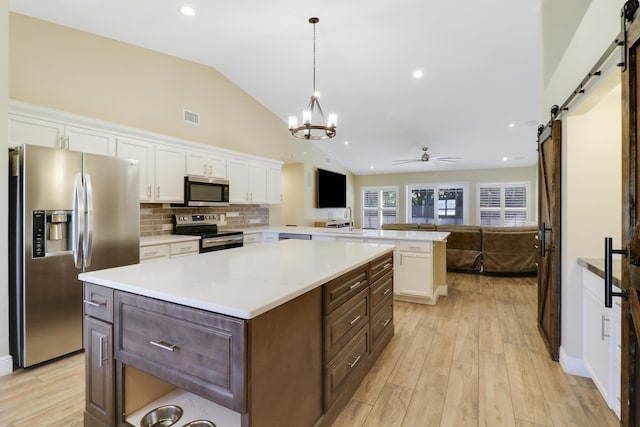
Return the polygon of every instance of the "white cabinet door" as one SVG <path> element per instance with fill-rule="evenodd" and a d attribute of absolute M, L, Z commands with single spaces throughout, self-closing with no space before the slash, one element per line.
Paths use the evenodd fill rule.
<path fill-rule="evenodd" d="M 162 202 L 173 202 L 182 203 L 184 199 L 185 154 L 185 151 L 177 147 L 155 144 L 155 195 L 154 200 Z"/>
<path fill-rule="evenodd" d="M 610 326 L 611 317 L 610 310 L 604 308 L 602 301 L 586 290 L 583 294 L 583 330 L 584 362 L 587 368 L 592 375 L 592 379 L 605 399 L 608 400 L 610 367 L 611 360 L 610 355 Z"/>
<path fill-rule="evenodd" d="M 206 153 L 190 151 L 186 153 L 186 175 L 206 177 L 208 176 L 208 167 L 207 160 L 208 156 Z"/>
<path fill-rule="evenodd" d="M 186 154 L 186 175 L 226 179 L 227 177 L 227 170 L 226 159 L 210 155 L 203 152 L 198 152 L 188 151 Z"/>
<path fill-rule="evenodd" d="M 227 174 L 229 182 L 230 199 L 230 203 L 246 203 L 249 199 L 249 167 L 247 163 L 231 160 L 227 161 Z"/>
<path fill-rule="evenodd" d="M 117 137 L 117 157 L 122 158 L 137 160 L 139 167 L 139 178 L 140 202 L 146 202 L 153 201 L 154 191 L 154 147 L 152 143 L 144 141 L 129 138 Z"/>
<path fill-rule="evenodd" d="M 396 267 L 395 272 L 397 280 L 394 281 L 394 286 L 396 293 L 403 295 L 416 297 L 429 298 L 433 297 L 432 254 L 427 253 L 409 252 L 399 251 L 396 260 Z"/>
<path fill-rule="evenodd" d="M 249 203 L 267 203 L 267 170 L 265 166 L 249 165 Z"/>
<path fill-rule="evenodd" d="M 216 178 L 227 179 L 227 160 L 223 158 L 212 156 L 208 156 L 208 168 L 209 166 L 208 175 L 211 177 Z"/>
<path fill-rule="evenodd" d="M 9 115 L 9 147 L 15 147 L 24 144 L 29 144 L 57 148 L 63 148 L 64 126 L 58 123 L 42 120 L 22 117 L 22 116 Z"/>
<path fill-rule="evenodd" d="M 101 155 L 114 156 L 116 151 L 115 146 L 115 140 L 113 135 L 90 129 L 66 126 L 65 129 L 65 137 L 66 147 L 68 150 L 84 152 Z"/>
<path fill-rule="evenodd" d="M 272 204 L 281 204 L 281 168 L 273 168 L 269 167 L 267 170 L 267 203 Z"/>

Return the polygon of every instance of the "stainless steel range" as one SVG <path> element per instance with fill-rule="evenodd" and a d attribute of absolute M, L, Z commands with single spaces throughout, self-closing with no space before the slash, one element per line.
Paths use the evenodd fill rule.
<path fill-rule="evenodd" d="M 215 215 L 211 214 L 177 214 L 174 218 L 174 234 L 183 235 L 194 235 L 201 236 L 200 245 L 200 253 L 226 249 L 243 246 L 243 231 L 218 231 Z"/>

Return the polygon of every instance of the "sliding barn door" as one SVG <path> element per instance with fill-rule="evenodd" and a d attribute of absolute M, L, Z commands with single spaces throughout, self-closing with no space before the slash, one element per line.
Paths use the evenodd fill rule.
<path fill-rule="evenodd" d="M 622 74 L 622 201 L 622 247 L 627 250 L 627 256 L 622 256 L 622 284 L 623 292 L 627 292 L 628 298 L 622 298 L 621 375 L 621 426 L 640 426 L 640 415 L 638 411 L 640 399 L 640 351 L 638 340 L 640 329 L 640 237 L 639 208 L 637 204 L 640 199 L 640 159 L 638 153 L 638 138 L 640 115 L 638 104 L 640 93 L 640 23 L 638 19 L 630 25 L 627 34 L 627 68 Z"/>
<path fill-rule="evenodd" d="M 538 150 L 539 154 L 538 165 L 539 206 L 538 223 L 539 228 L 538 239 L 539 258 L 538 263 L 538 326 L 547 346 L 551 358 L 556 361 L 559 359 L 560 333 L 560 255 L 560 192 L 561 144 L 562 124 L 560 120 L 555 120 L 541 132 L 538 138 Z"/>

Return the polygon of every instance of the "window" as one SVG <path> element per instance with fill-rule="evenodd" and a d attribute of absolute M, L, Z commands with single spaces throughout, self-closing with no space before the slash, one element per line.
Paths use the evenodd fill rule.
<path fill-rule="evenodd" d="M 390 224 L 397 223 L 397 195 L 398 191 L 397 187 L 368 187 L 362 189 L 363 211 L 362 227 L 378 229 L 383 224 Z"/>
<path fill-rule="evenodd" d="M 408 202 L 407 213 L 407 222 L 412 223 L 453 224 L 465 224 L 467 217 L 467 213 L 465 195 L 467 184 L 419 184 L 407 186 L 407 198 Z"/>
<path fill-rule="evenodd" d="M 529 221 L 529 183 L 524 182 L 520 183 L 478 183 L 479 205 L 479 224 L 482 226 L 525 226 Z"/>

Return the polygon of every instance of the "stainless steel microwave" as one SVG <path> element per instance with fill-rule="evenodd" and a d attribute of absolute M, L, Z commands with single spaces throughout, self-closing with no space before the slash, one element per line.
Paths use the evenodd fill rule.
<path fill-rule="evenodd" d="M 196 207 L 200 206 L 204 207 L 211 206 L 229 206 L 229 181 L 215 178 L 207 178 L 191 176 L 185 176 L 184 181 L 184 206 L 189 206 Z"/>

